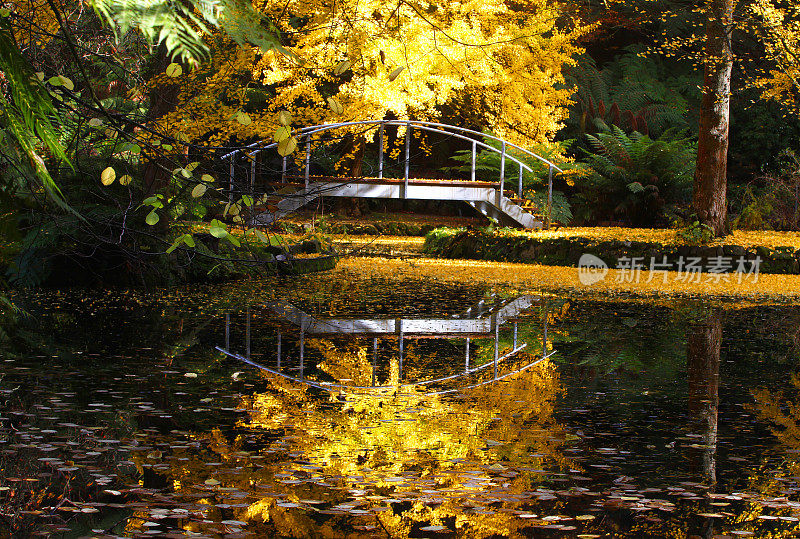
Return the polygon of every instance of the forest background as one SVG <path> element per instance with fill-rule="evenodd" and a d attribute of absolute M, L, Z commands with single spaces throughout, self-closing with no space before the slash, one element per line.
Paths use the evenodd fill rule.
<path fill-rule="evenodd" d="M 436 121 L 489 132 L 556 161 L 566 172 L 556 178 L 555 215 L 560 223 L 670 227 L 696 230 L 710 238 L 735 228 L 797 230 L 800 222 L 800 123 L 798 119 L 798 6 L 764 0 L 744 5 L 725 0 L 704 3 L 638 0 L 619 2 L 559 2 L 548 0 L 509 2 L 285 2 L 113 0 L 86 2 L 34 0 L 2 4 L 0 15 L 0 211 L 5 279 L 14 286 L 56 283 L 79 266 L 89 280 L 142 282 L 179 273 L 182 279 L 223 272 L 254 260 L 253 250 L 272 243 L 265 231 L 246 228 L 244 235 L 229 232 L 265 203 L 253 194 L 227 192 L 220 155 L 257 140 L 276 140 L 281 154 L 296 158 L 296 129 L 313 124 L 390 118 Z M 337 158 L 314 156 L 328 174 L 356 175 L 368 166 L 374 137 L 353 131 L 335 142 Z M 428 155 L 429 174 L 458 174 L 459 162 L 449 157 L 456 148 L 416 134 L 413 151 Z M 526 176 L 522 196 L 541 206 L 547 174 Z M 499 165 L 488 153 L 481 156 L 480 174 L 493 178 Z M 404 132 L 397 130 L 386 143 L 398 157 Z"/>

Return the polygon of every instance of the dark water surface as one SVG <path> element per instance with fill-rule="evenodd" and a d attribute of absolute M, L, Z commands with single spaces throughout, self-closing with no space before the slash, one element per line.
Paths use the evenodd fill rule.
<path fill-rule="evenodd" d="M 0 401 L 0 535 L 270 537 L 792 537 L 800 522 L 800 379 L 800 307 L 710 307 L 673 301 L 654 304 L 497 293 L 479 284 L 456 286 L 429 281 L 364 280 L 341 284 L 328 274 L 315 277 L 187 288 L 172 292 L 81 291 L 25 293 L 14 299 L 32 315 L 17 337 L 30 352 L 2 357 Z"/>

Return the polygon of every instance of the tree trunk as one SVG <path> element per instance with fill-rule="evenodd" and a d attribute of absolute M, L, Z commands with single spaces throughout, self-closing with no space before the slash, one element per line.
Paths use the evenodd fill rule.
<path fill-rule="evenodd" d="M 148 195 L 158 192 L 163 192 L 168 186 L 171 175 L 169 171 L 175 168 L 175 163 L 172 157 L 159 156 L 148 161 L 144 167 L 143 176 L 145 191 Z M 149 97 L 150 106 L 147 112 L 146 123 L 154 122 L 175 108 L 181 85 L 177 83 L 170 83 L 163 86 L 151 89 Z M 170 62 L 166 47 L 162 44 L 159 48 L 148 71 L 148 79 L 164 71 Z M 174 144 L 175 149 L 183 149 L 180 145 Z M 166 220 L 162 220 L 162 224 L 166 224 Z"/>
<path fill-rule="evenodd" d="M 702 435 L 700 448 L 692 455 L 696 471 L 702 475 L 705 481 L 712 484 L 716 482 L 716 463 L 719 393 L 719 374 L 722 332 L 722 312 L 716 309 L 689 327 L 687 350 L 689 397 L 689 421 L 695 433 Z"/>
<path fill-rule="evenodd" d="M 734 4 L 733 0 L 709 0 L 707 16 L 703 95 L 700 113 L 698 151 L 694 183 L 693 204 L 694 210 L 701 222 L 711 227 L 717 237 L 728 234 L 727 221 L 727 162 L 731 76 L 733 60 L 731 49 L 732 16 Z"/>

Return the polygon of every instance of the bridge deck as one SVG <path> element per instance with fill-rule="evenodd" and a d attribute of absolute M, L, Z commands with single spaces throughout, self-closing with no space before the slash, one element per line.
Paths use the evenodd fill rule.
<path fill-rule="evenodd" d="M 269 224 L 321 196 L 336 197 L 461 201 L 471 205 L 480 212 L 503 223 L 530 228 L 541 228 L 542 223 L 524 207 L 518 204 L 524 201 L 515 198 L 512 191 L 500 191 L 502 182 L 469 181 L 442 179 L 410 178 L 406 179 L 327 176 L 310 176 L 306 177 L 284 177 L 292 181 L 284 183 L 270 182 L 276 186 L 282 186 L 272 194 L 276 199 L 271 203 L 267 202 L 267 211 L 254 219 L 253 224 Z M 300 179 L 304 181 L 295 183 Z"/>

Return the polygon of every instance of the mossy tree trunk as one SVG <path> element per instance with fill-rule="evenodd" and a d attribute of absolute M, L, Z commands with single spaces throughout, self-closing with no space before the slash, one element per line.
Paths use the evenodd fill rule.
<path fill-rule="evenodd" d="M 694 183 L 693 208 L 701 222 L 709 226 L 717 236 L 725 236 L 729 231 L 727 225 L 727 161 L 730 114 L 730 94 L 733 59 L 731 47 L 732 20 L 734 0 L 709 0 L 707 14 L 703 95 L 700 118 L 697 162 Z"/>

